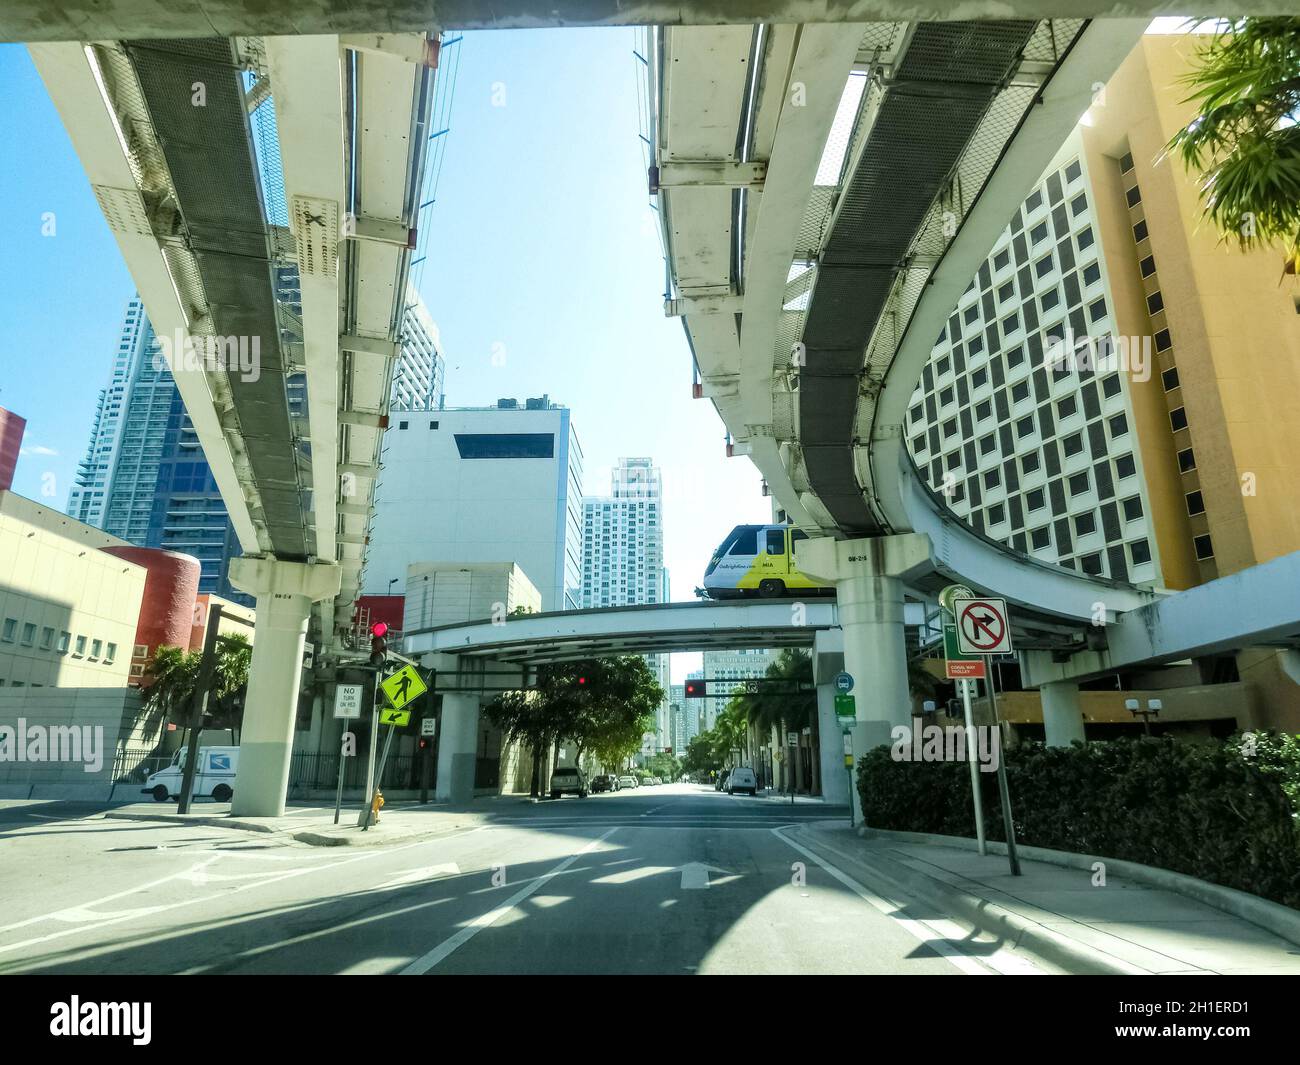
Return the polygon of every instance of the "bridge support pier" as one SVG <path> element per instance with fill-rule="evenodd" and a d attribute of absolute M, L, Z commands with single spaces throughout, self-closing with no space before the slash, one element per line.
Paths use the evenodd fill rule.
<path fill-rule="evenodd" d="M 481 702 L 479 693 L 447 693 L 442 696 L 440 735 L 438 742 L 438 762 L 435 795 L 439 802 L 468 803 L 473 799 L 477 756 L 478 726 Z"/>
<path fill-rule="evenodd" d="M 256 596 L 256 622 L 232 813 L 236 816 L 280 816 L 284 813 L 300 684 L 303 649 L 312 603 L 337 596 L 342 575 L 337 564 L 284 562 L 271 558 L 242 557 L 231 561 L 229 578 L 234 586 Z"/>
<path fill-rule="evenodd" d="M 915 533 L 858 540 L 811 539 L 798 547 L 797 565 L 804 573 L 835 584 L 844 643 L 844 669 L 853 677 L 856 717 L 852 734 L 855 759 L 874 747 L 891 743 L 891 730 L 897 725 L 910 725 L 912 714 L 905 641 L 903 591 L 906 581 L 931 569 L 931 546 L 928 536 Z M 861 818 L 860 800 L 855 786 L 853 796 L 855 821 Z"/>
<path fill-rule="evenodd" d="M 1039 689 L 1041 700 L 1046 742 L 1048 746 L 1067 747 L 1076 741 L 1085 743 L 1085 734 L 1077 681 L 1058 681 L 1044 684 Z"/>

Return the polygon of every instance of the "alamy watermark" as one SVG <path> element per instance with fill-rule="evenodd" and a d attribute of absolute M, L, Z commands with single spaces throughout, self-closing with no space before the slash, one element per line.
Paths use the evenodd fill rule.
<path fill-rule="evenodd" d="M 897 725 L 891 731 L 891 757 L 895 762 L 977 761 L 981 772 L 996 772 L 1000 763 L 1001 734 L 997 726 L 977 725 L 978 726 L 924 724 L 922 718 L 914 716 L 912 725 Z"/>
<path fill-rule="evenodd" d="M 164 370 L 198 372 L 223 371 L 230 374 L 237 374 L 243 382 L 255 382 L 260 378 L 261 358 L 261 336 L 220 336 L 216 335 L 194 336 L 178 328 L 169 336 L 158 335 L 159 352 L 154 358 L 154 370 Z"/>
<path fill-rule="evenodd" d="M 1043 365 L 1050 370 L 1071 370 L 1109 373 L 1116 370 L 1127 372 L 1135 382 L 1144 382 L 1150 379 L 1153 367 L 1152 336 L 1076 335 L 1068 327 L 1062 336 L 1054 337 L 1044 354 Z"/>
<path fill-rule="evenodd" d="M 102 769 L 104 762 L 104 730 L 102 726 L 50 725 L 28 725 L 26 718 L 18 718 L 16 726 L 0 724 L 0 763 L 9 762 L 82 762 L 84 773 L 97 773 Z"/>

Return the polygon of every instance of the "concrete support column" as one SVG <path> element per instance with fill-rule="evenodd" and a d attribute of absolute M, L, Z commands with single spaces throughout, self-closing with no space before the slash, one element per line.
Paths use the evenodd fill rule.
<path fill-rule="evenodd" d="M 820 736 L 820 775 L 821 795 L 824 801 L 839 804 L 849 802 L 848 774 L 843 764 L 842 743 L 842 729 L 834 710 L 835 689 L 832 683 L 819 683 L 816 688 L 818 721 Z"/>
<path fill-rule="evenodd" d="M 478 723 L 482 696 L 477 693 L 447 693 L 442 696 L 441 733 L 438 742 L 438 768 L 435 794 L 439 801 L 460 804 L 473 800 L 478 740 Z"/>
<path fill-rule="evenodd" d="M 1039 688 L 1047 746 L 1066 747 L 1077 741 L 1086 742 L 1077 682 L 1059 681 L 1044 684 Z"/>
<path fill-rule="evenodd" d="M 283 562 L 272 558 L 241 557 L 230 562 L 230 580 L 234 586 L 256 596 L 256 619 L 247 695 L 244 712 L 236 786 L 232 804 L 233 816 L 280 816 L 284 813 L 305 638 L 312 603 L 337 596 L 340 586 L 340 570 L 335 564 Z"/>
<path fill-rule="evenodd" d="M 855 759 L 872 748 L 890 743 L 893 726 L 910 724 L 911 710 L 903 616 L 904 584 L 932 570 L 930 539 L 925 534 L 905 534 L 858 540 L 811 539 L 798 546 L 796 563 L 805 574 L 835 583 L 840 624 L 843 634 L 844 669 L 853 679 L 857 718 L 852 731 Z M 855 786 L 853 796 L 855 820 L 861 818 L 860 803 Z"/>

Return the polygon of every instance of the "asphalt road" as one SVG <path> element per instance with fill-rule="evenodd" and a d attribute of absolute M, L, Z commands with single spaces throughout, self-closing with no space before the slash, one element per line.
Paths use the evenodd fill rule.
<path fill-rule="evenodd" d="M 845 823 L 845 809 L 724 795 L 699 786 L 675 785 L 540 803 L 496 803 L 477 827 L 434 839 L 375 848 L 314 848 L 220 828 L 136 823 L 106 818 L 94 807 L 57 804 L 8 808 L 0 814 L 0 973 L 403 973 L 411 975 L 466 973 L 987 973 L 1007 966 L 963 944 L 961 930 L 910 918 L 903 900 L 883 898 L 861 869 L 807 827 Z"/>

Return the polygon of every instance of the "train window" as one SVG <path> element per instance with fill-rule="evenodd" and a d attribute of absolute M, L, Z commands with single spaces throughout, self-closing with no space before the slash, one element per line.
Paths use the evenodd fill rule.
<path fill-rule="evenodd" d="M 769 529 L 766 534 L 766 550 L 768 555 L 785 555 L 785 535 L 783 529 Z"/>
<path fill-rule="evenodd" d="M 728 552 L 729 555 L 747 555 L 752 556 L 757 554 L 757 528 L 744 528 L 739 530 Z"/>

